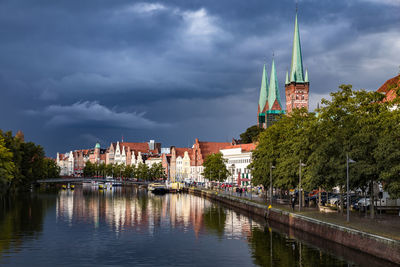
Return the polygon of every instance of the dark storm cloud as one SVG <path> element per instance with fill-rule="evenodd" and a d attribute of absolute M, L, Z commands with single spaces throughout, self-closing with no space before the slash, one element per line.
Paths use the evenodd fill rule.
<path fill-rule="evenodd" d="M 70 127 L 79 128 L 83 126 L 97 128 L 111 128 L 113 127 L 123 129 L 149 129 L 157 127 L 167 127 L 170 125 L 163 123 L 159 123 L 150 120 L 144 117 L 145 113 L 138 113 L 120 112 L 106 107 L 97 102 L 92 102 L 86 101 L 84 102 L 78 102 L 69 106 L 55 105 L 51 105 L 41 112 L 46 116 L 50 117 L 46 124 L 47 127 Z M 27 111 L 27 114 L 34 116 L 39 113 L 36 111 Z"/>
<path fill-rule="evenodd" d="M 40 0 L 34 1 L 12 0 L 0 2 L 0 72 L 1 104 L 0 121 L 3 129 L 22 129 L 31 140 L 43 144 L 50 156 L 56 152 L 92 146 L 98 140 L 104 145 L 125 135 L 125 139 L 142 141 L 154 138 L 168 145 L 188 145 L 195 137 L 211 140 L 229 140 L 254 123 L 262 65 L 266 61 L 269 71 L 272 52 L 274 52 L 282 95 L 285 72 L 290 66 L 295 6 L 294 1 L 227 0 L 183 1 L 121 1 L 98 0 L 94 1 Z M 299 17 L 304 66 L 308 68 L 311 85 L 311 108 L 315 107 L 320 98 L 325 97 L 341 83 L 352 83 L 355 88 L 375 89 L 386 80 L 397 73 L 400 60 L 400 32 L 399 4 L 398 0 L 304 1 L 299 2 Z"/>

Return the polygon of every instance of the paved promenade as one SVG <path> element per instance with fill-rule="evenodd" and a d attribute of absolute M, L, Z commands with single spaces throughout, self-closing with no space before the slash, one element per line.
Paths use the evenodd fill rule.
<path fill-rule="evenodd" d="M 327 212 L 323 212 L 316 208 L 305 208 L 300 212 L 298 212 L 298 205 L 294 212 L 289 205 L 273 203 L 271 207 L 298 214 L 326 222 L 331 223 L 380 236 L 400 241 L 400 217 L 397 213 L 393 214 L 376 214 L 376 219 L 370 219 L 370 217 L 356 211 L 352 211 L 350 217 L 350 222 L 346 222 L 346 216 L 345 211 L 342 216 L 338 211 L 327 209 Z M 255 194 L 251 195 L 250 193 L 240 195 L 235 192 L 231 192 L 222 190 L 217 191 L 203 188 L 197 188 L 199 189 L 207 191 L 224 195 L 230 195 L 234 197 L 247 199 L 256 203 L 268 205 L 267 200 Z"/>

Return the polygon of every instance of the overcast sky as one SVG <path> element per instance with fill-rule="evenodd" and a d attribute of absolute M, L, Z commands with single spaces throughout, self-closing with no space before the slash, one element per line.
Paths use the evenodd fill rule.
<path fill-rule="evenodd" d="M 97 140 L 105 147 L 124 136 L 124 141 L 139 142 L 154 139 L 165 147 L 172 145 L 187 146 L 193 143 L 194 138 L 211 141 L 228 141 L 256 123 L 259 88 L 261 83 L 262 65 L 266 61 L 268 72 L 274 52 L 282 101 L 284 106 L 284 76 L 290 65 L 295 12 L 295 0 L 195 0 L 147 1 L 103 0 L 1 0 L 0 5 L 0 124 L 2 130 L 23 131 L 27 140 L 36 142 L 44 147 L 48 156 L 55 157 L 55 153 L 94 146 Z M 400 0 L 299 0 L 299 23 L 304 66 L 309 72 L 311 98 L 310 109 L 314 109 L 321 98 L 326 97 L 342 83 L 351 84 L 357 89 L 376 90 L 383 82 L 399 73 L 400 59 Z"/>

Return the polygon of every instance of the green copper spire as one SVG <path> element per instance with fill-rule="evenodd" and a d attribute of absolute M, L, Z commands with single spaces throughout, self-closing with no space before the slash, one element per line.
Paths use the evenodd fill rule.
<path fill-rule="evenodd" d="M 98 141 L 95 146 L 95 148 L 99 148 L 100 150 L 100 145 Z"/>
<path fill-rule="evenodd" d="M 293 44 L 292 59 L 291 67 L 290 82 L 304 82 L 302 58 L 299 30 L 297 17 L 297 13 L 296 12 L 295 25 Z"/>
<path fill-rule="evenodd" d="M 268 80 L 266 72 L 265 64 L 264 63 L 263 70 L 262 79 L 260 91 L 259 106 L 261 114 L 267 102 L 268 96 L 267 87 L 268 89 Z"/>
<path fill-rule="evenodd" d="M 273 59 L 272 63 L 270 81 L 268 93 L 268 100 L 269 110 L 271 110 L 276 100 L 278 100 L 277 101 L 279 105 L 279 110 L 283 109 L 280 101 L 280 95 L 278 85 L 277 77 L 274 60 Z"/>
<path fill-rule="evenodd" d="M 306 70 L 304 81 L 304 82 L 308 83 L 306 82 L 309 82 L 308 77 L 308 70 Z"/>
<path fill-rule="evenodd" d="M 286 72 L 285 85 L 289 84 L 289 80 L 288 71 Z"/>

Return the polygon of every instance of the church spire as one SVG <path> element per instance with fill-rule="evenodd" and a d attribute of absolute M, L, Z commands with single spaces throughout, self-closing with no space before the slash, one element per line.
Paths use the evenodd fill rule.
<path fill-rule="evenodd" d="M 304 82 L 304 76 L 302 60 L 302 55 L 301 50 L 300 39 L 298 23 L 297 14 L 297 9 L 296 11 L 295 23 L 294 36 L 293 42 L 292 59 L 291 67 L 290 82 L 293 82 L 300 83 Z"/>
<path fill-rule="evenodd" d="M 264 109 L 268 99 L 268 90 L 267 92 L 268 84 L 268 80 L 266 72 L 265 64 L 264 63 L 263 70 L 261 85 L 260 90 L 259 105 L 260 113 L 262 113 Z"/>
<path fill-rule="evenodd" d="M 281 110 L 282 108 L 280 100 L 280 95 L 278 86 L 277 75 L 274 61 L 273 59 L 272 63 L 270 81 L 268 93 L 268 100 L 269 110 Z M 278 108 L 275 104 L 276 101 L 278 105 Z"/>
<path fill-rule="evenodd" d="M 288 71 L 286 71 L 285 85 L 289 84 L 289 80 Z"/>
<path fill-rule="evenodd" d="M 309 82 L 308 77 L 308 70 L 306 69 L 305 75 L 304 82 L 308 83 Z"/>

